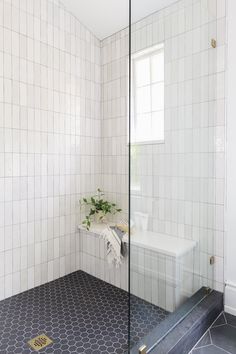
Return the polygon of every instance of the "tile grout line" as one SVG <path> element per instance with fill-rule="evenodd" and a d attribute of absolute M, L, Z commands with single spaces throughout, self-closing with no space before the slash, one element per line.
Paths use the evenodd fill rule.
<path fill-rule="evenodd" d="M 214 344 L 212 345 L 217 348 L 218 348 L 224 352 L 228 354 L 234 354 L 231 352 L 229 352 L 222 348 Z"/>
<path fill-rule="evenodd" d="M 209 328 L 209 333 L 211 344 L 213 344 L 211 333 L 211 330 Z"/>

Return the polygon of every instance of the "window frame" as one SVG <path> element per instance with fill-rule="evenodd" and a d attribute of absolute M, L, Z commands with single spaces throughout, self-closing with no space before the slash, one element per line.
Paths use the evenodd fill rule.
<path fill-rule="evenodd" d="M 132 111 L 131 118 L 131 129 L 134 129 L 135 132 L 136 130 L 137 119 L 134 118 L 137 117 L 137 104 L 135 100 L 135 97 L 137 97 L 136 73 L 135 72 L 136 68 L 135 63 L 138 59 L 143 58 L 141 59 L 149 58 L 161 52 L 163 52 L 164 57 L 165 59 L 164 43 L 160 43 L 162 44 L 155 45 L 135 53 L 131 55 L 131 69 L 132 73 L 131 88 L 131 106 L 132 108 L 131 113 Z M 165 142 L 165 136 L 164 139 L 159 139 L 143 141 L 139 140 L 132 141 L 132 133 L 131 136 L 131 145 L 145 145 L 164 144 Z M 152 68 L 151 59 L 150 62 L 150 76 L 152 79 Z M 163 109 L 164 113 L 164 128 L 165 126 L 165 105 Z M 165 90 L 165 71 L 164 73 L 164 92 Z M 152 107 L 152 93 L 150 96 L 151 104 Z M 150 111 L 151 114 L 157 111 Z M 165 91 L 164 93 L 164 103 L 165 101 Z M 148 86 L 152 87 L 152 83 Z M 165 130 L 163 127 L 164 132 L 165 134 Z"/>

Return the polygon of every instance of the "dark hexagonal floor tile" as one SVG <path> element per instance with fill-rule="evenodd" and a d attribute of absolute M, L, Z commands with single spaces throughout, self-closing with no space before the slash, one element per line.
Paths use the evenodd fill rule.
<path fill-rule="evenodd" d="M 35 353 L 29 347 L 27 342 L 38 335 L 45 333 L 55 342 L 39 352 L 43 354 L 48 353 L 112 353 L 121 354 L 127 352 L 128 330 L 128 293 L 83 272 L 79 271 L 0 302 L 0 353 L 9 354 L 19 353 L 24 354 Z M 167 317 L 167 312 L 136 297 L 131 296 L 131 337 L 134 342 L 144 336 L 157 325 Z"/>

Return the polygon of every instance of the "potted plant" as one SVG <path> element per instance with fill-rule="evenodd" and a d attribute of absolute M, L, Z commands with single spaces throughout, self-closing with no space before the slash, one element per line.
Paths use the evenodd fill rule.
<path fill-rule="evenodd" d="M 80 201 L 80 206 L 84 208 L 88 209 L 88 213 L 85 217 L 85 220 L 82 221 L 82 223 L 86 228 L 89 231 L 92 221 L 94 220 L 98 222 L 104 222 L 107 215 L 110 214 L 114 215 L 118 212 L 122 212 L 122 209 L 118 208 L 116 204 L 115 203 L 111 203 L 106 200 L 103 198 L 104 194 L 98 187 L 97 192 L 97 194 L 88 198 L 82 198 Z"/>

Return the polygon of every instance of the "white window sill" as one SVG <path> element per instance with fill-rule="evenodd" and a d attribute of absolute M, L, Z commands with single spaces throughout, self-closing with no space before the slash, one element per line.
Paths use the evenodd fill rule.
<path fill-rule="evenodd" d="M 142 141 L 132 142 L 130 143 L 132 147 L 134 144 L 134 146 L 137 145 L 151 145 L 164 144 L 165 142 L 165 140 L 155 140 L 151 141 Z"/>

